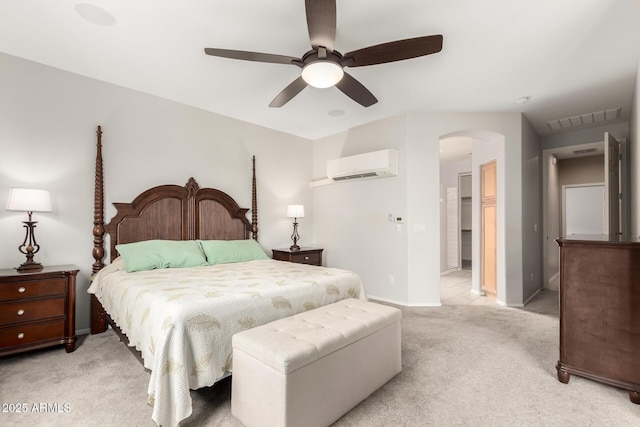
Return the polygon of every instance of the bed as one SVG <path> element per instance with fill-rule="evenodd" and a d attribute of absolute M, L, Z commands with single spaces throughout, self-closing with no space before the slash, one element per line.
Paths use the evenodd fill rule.
<path fill-rule="evenodd" d="M 247 218 L 248 209 L 240 207 L 228 194 L 214 188 L 201 188 L 193 177 L 184 185 L 161 185 L 143 191 L 130 203 L 114 203 L 117 213 L 106 225 L 104 221 L 102 130 L 98 126 L 93 233 L 94 238 L 91 295 L 91 334 L 104 332 L 109 324 L 135 352 L 146 369 L 150 370 L 148 401 L 153 407 L 152 419 L 159 425 L 174 426 L 191 414 L 190 390 L 209 386 L 232 373 L 231 337 L 234 333 L 347 298 L 366 298 L 359 275 L 349 271 L 273 260 L 267 256 L 257 242 L 258 228 L 255 157 L 253 163 L 251 223 Z M 105 233 L 109 236 L 109 265 L 104 265 Z"/>

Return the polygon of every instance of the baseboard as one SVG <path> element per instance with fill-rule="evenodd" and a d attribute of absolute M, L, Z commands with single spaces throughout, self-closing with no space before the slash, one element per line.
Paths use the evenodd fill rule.
<path fill-rule="evenodd" d="M 400 306 L 405 307 L 439 307 L 443 305 L 441 303 L 425 304 L 409 304 L 406 302 L 402 302 L 384 298 L 368 295 L 368 300 L 375 302 L 376 301 Z"/>
<path fill-rule="evenodd" d="M 542 289 L 538 289 L 535 293 L 524 302 L 524 306 L 525 306 L 534 298 L 542 291 Z"/>
<path fill-rule="evenodd" d="M 549 280 L 547 284 L 547 289 L 557 291 L 559 291 L 559 276 L 560 272 L 556 272 Z"/>

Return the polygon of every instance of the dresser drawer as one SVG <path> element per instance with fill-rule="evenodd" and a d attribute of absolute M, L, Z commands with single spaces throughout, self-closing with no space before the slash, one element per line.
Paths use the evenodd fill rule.
<path fill-rule="evenodd" d="M 64 336 L 64 329 L 65 321 L 63 319 L 49 322 L 26 325 L 20 325 L 4 329 L 0 329 L 0 342 L 3 348 L 18 346 L 46 340 L 58 338 L 62 339 Z"/>
<path fill-rule="evenodd" d="M 37 280 L 21 281 L 6 283 L 0 283 L 0 300 L 8 300 L 26 298 L 36 296 L 64 295 L 66 291 L 66 279 L 62 276 L 61 278 L 43 279 Z"/>
<path fill-rule="evenodd" d="M 54 298 L 56 299 L 33 301 L 18 301 L 7 304 L 0 305 L 0 326 L 12 323 L 26 322 L 28 321 L 63 316 L 65 315 L 65 298 Z"/>
<path fill-rule="evenodd" d="M 317 252 L 312 252 L 314 253 L 309 253 L 291 254 L 291 262 L 304 264 L 317 265 L 321 265 L 321 254 Z"/>

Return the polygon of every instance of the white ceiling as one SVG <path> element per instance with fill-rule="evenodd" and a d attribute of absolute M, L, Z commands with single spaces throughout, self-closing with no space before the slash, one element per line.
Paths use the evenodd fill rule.
<path fill-rule="evenodd" d="M 246 50 L 299 57 L 310 49 L 303 0 L 133 0 L 85 0 L 112 13 L 116 24 L 102 27 L 82 19 L 73 8 L 80 0 L 1 0 L 0 5 L 0 51 L 9 54 L 314 140 L 361 124 L 410 111 L 435 112 L 523 112 L 541 135 L 551 132 L 545 122 L 571 116 L 621 107 L 621 120 L 628 120 L 640 50 L 640 0 L 393 0 L 337 0 L 337 31 L 335 48 L 342 53 L 383 42 L 431 34 L 444 34 L 443 50 L 437 54 L 395 63 L 346 69 L 376 96 L 380 102 L 366 109 L 345 96 L 337 88 L 319 89 L 308 87 L 281 109 L 268 108 L 270 101 L 300 73 L 296 66 L 247 62 L 204 55 L 204 47 Z M 531 100 L 521 106 L 513 101 L 527 95 Z"/>

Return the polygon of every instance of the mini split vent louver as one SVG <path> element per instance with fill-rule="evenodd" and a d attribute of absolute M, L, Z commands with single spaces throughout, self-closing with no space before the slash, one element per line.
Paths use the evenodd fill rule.
<path fill-rule="evenodd" d="M 334 181 L 341 181 L 366 178 L 398 176 L 398 151 L 394 149 L 387 149 L 378 151 L 330 160 L 327 163 L 327 176 Z"/>
<path fill-rule="evenodd" d="M 552 130 L 564 130 L 577 127 L 594 124 L 601 122 L 616 120 L 620 118 L 621 114 L 621 107 L 606 110 L 569 117 L 556 120 L 552 120 L 547 122 L 548 127 Z"/>

